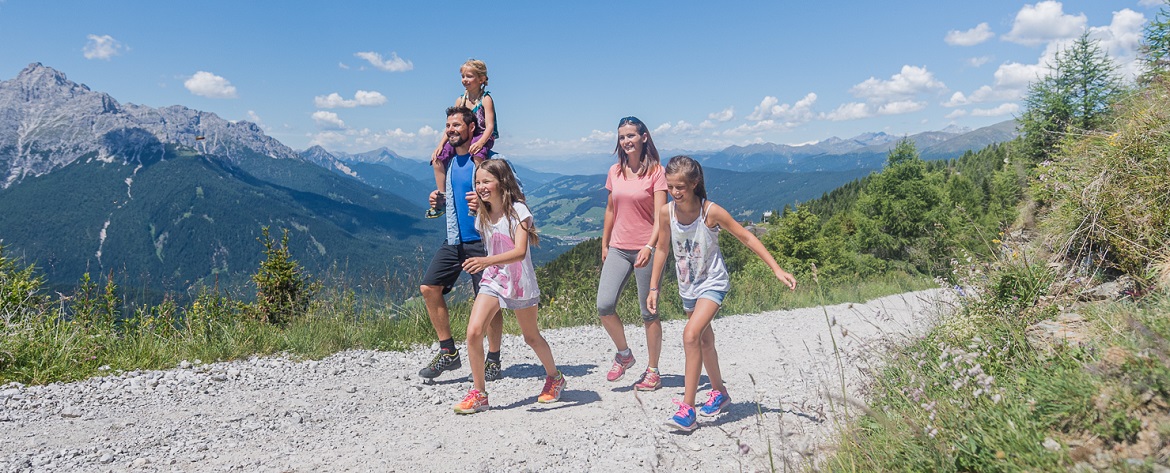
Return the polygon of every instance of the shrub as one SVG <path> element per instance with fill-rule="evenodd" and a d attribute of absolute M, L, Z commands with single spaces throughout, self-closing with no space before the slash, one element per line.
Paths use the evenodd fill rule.
<path fill-rule="evenodd" d="M 259 240 L 265 247 L 265 259 L 261 263 L 257 273 L 251 277 L 257 287 L 256 300 L 251 307 L 251 313 L 259 320 L 273 324 L 285 325 L 294 318 L 307 312 L 311 299 L 320 288 L 319 284 L 312 281 L 303 268 L 292 258 L 288 248 L 288 229 L 284 230 L 279 246 L 270 236 L 268 227 L 262 227 L 262 236 Z"/>

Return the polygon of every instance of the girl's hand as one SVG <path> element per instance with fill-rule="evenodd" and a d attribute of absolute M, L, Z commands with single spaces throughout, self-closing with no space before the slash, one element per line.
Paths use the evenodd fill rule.
<path fill-rule="evenodd" d="M 638 253 L 635 260 L 634 267 L 639 268 L 644 267 L 650 262 L 650 258 L 652 255 L 652 251 L 648 248 L 644 246 Z"/>
<path fill-rule="evenodd" d="M 604 245 L 602 247 L 602 253 L 601 255 L 603 263 L 606 259 L 608 254 L 608 247 Z"/>
<path fill-rule="evenodd" d="M 777 268 L 774 272 L 775 277 L 791 289 L 789 290 L 794 290 L 796 286 L 796 281 L 793 275 L 781 269 Z"/>
<path fill-rule="evenodd" d="M 463 270 L 471 274 L 476 274 L 491 266 L 486 263 L 486 257 L 474 257 L 466 259 L 462 266 Z"/>
<path fill-rule="evenodd" d="M 648 310 L 653 314 L 657 314 L 658 310 L 657 304 L 659 291 L 657 290 L 651 290 L 647 296 L 646 305 Z"/>
<path fill-rule="evenodd" d="M 478 206 L 479 202 L 476 195 L 474 191 L 470 191 L 465 194 L 465 199 L 468 204 L 469 212 L 474 213 L 478 212 Z"/>
<path fill-rule="evenodd" d="M 474 142 L 470 145 L 469 152 L 470 154 L 475 155 L 478 151 L 482 149 L 484 145 L 484 140 Z"/>

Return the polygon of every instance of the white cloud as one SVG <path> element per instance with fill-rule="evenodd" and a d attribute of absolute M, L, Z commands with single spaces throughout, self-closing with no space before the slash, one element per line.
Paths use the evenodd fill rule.
<path fill-rule="evenodd" d="M 91 34 L 86 36 L 89 40 L 83 49 L 83 54 L 86 59 L 97 59 L 110 60 L 113 56 L 121 54 L 124 51 L 129 51 L 129 48 L 109 35 L 97 35 Z"/>
<path fill-rule="evenodd" d="M 390 58 L 383 58 L 381 54 L 374 52 L 357 52 L 355 56 L 365 60 L 375 67 L 382 70 L 392 72 L 401 72 L 408 71 L 413 69 L 413 64 L 411 61 L 402 59 L 393 51 Z"/>
<path fill-rule="evenodd" d="M 963 109 L 956 109 L 949 113 L 944 118 L 949 120 L 962 117 L 968 115 L 967 111 Z"/>
<path fill-rule="evenodd" d="M 865 98 L 883 101 L 890 101 L 907 98 L 922 93 L 945 88 L 945 84 L 934 78 L 933 74 L 924 67 L 919 67 L 904 65 L 899 73 L 894 75 L 888 80 L 879 80 L 872 77 L 852 87 L 849 92 L 860 98 Z"/>
<path fill-rule="evenodd" d="M 1154 7 L 1163 5 L 1166 2 L 1163 0 L 1139 0 L 1139 5 L 1145 7 Z"/>
<path fill-rule="evenodd" d="M 1032 82 L 1046 74 L 1046 67 L 1040 64 L 1024 64 L 1012 62 L 1003 64 L 994 72 L 995 84 L 997 87 L 1016 90 L 1024 90 Z"/>
<path fill-rule="evenodd" d="M 877 111 L 877 114 L 882 115 L 892 115 L 910 113 L 924 109 L 927 103 L 910 100 L 904 100 L 887 103 L 880 106 Z"/>
<path fill-rule="evenodd" d="M 312 138 L 309 143 L 309 147 L 317 145 L 328 148 L 341 144 L 346 142 L 347 138 L 346 136 L 335 131 L 326 131 L 311 135 L 308 135 Z"/>
<path fill-rule="evenodd" d="M 1020 107 L 1017 103 L 1004 103 L 994 108 L 988 109 L 981 109 L 977 108 L 971 111 L 971 116 L 976 117 L 992 117 L 1016 114 L 1019 111 Z"/>
<path fill-rule="evenodd" d="M 713 112 L 708 115 L 708 119 L 717 121 L 722 122 L 731 121 L 734 117 L 734 107 L 729 107 L 719 112 Z"/>
<path fill-rule="evenodd" d="M 339 62 L 338 65 L 339 68 L 345 70 L 349 70 L 350 68 L 350 66 L 342 62 Z"/>
<path fill-rule="evenodd" d="M 325 111 L 317 111 L 312 114 L 312 118 L 321 129 L 328 130 L 345 130 L 345 124 L 336 113 Z"/>
<path fill-rule="evenodd" d="M 385 104 L 387 100 L 385 96 L 376 91 L 370 91 L 358 90 L 355 94 L 355 100 L 359 106 L 379 106 Z"/>
<path fill-rule="evenodd" d="M 990 61 L 993 58 L 990 56 L 981 56 L 979 57 L 973 57 L 968 59 L 967 64 L 973 67 L 980 67 Z"/>
<path fill-rule="evenodd" d="M 767 95 L 746 119 L 756 121 L 773 119 L 784 121 L 785 125 L 791 127 L 811 120 L 816 116 L 811 110 L 817 99 L 816 93 L 810 93 L 793 104 L 779 104 L 778 98 Z"/>
<path fill-rule="evenodd" d="M 944 39 L 947 44 L 961 46 L 973 46 L 984 42 L 995 36 L 992 32 L 988 23 L 984 22 L 969 30 L 963 31 L 952 30 L 948 32 Z"/>
<path fill-rule="evenodd" d="M 1046 0 L 1033 5 L 1025 5 L 1017 14 L 1010 32 L 1001 37 L 1005 40 L 1020 44 L 1034 46 L 1061 39 L 1075 38 L 1086 30 L 1087 18 L 1083 13 L 1075 16 L 1063 13 L 1063 6 L 1059 1 Z"/>
<path fill-rule="evenodd" d="M 1129 9 L 1114 11 L 1111 25 L 1090 28 L 1089 33 L 1091 38 L 1099 41 L 1100 46 L 1118 66 L 1118 71 L 1123 77 L 1130 78 L 1135 77 L 1140 71 L 1141 64 L 1138 60 L 1138 54 L 1144 35 L 1143 30 L 1147 20 L 1144 15 Z"/>
<path fill-rule="evenodd" d="M 332 93 L 326 96 L 318 96 L 314 98 L 314 103 L 317 108 L 329 109 L 332 108 L 353 108 L 359 106 L 378 106 L 384 104 L 387 100 L 385 96 L 378 92 L 374 91 L 357 90 L 354 99 L 346 99 L 337 93 Z"/>
<path fill-rule="evenodd" d="M 823 115 L 823 118 L 833 121 L 841 121 L 865 118 L 873 116 L 873 113 L 870 108 L 866 103 L 854 102 L 841 105 L 832 112 Z"/>
<path fill-rule="evenodd" d="M 184 86 L 192 93 L 199 96 L 211 98 L 237 98 L 236 89 L 227 79 L 209 72 L 203 71 L 198 71 L 191 77 L 184 82 Z"/>

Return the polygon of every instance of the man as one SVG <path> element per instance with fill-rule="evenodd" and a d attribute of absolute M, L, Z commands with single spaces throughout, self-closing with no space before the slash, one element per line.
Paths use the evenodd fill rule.
<path fill-rule="evenodd" d="M 452 288 L 462 271 L 462 264 L 467 258 L 487 256 L 484 244 L 475 226 L 474 212 L 478 207 L 473 184 L 476 163 L 470 153 L 470 146 L 477 127 L 476 116 L 467 107 L 449 107 L 446 112 L 447 118 L 445 130 L 449 142 L 455 150 L 456 156 L 448 160 L 444 194 L 434 191 L 430 194 L 430 206 L 442 205 L 443 195 L 451 196 L 445 201 L 447 230 L 445 242 L 436 253 L 423 279 L 420 288 L 430 320 L 440 342 L 440 349 L 432 361 L 419 372 L 420 378 L 433 379 L 443 372 L 461 368 L 461 361 L 451 333 L 449 312 L 444 297 Z M 489 326 L 488 337 L 489 348 L 485 365 L 485 380 L 499 380 L 501 370 L 500 355 L 503 321 L 502 314 L 498 311 Z M 470 275 L 477 293 L 481 274 Z"/>

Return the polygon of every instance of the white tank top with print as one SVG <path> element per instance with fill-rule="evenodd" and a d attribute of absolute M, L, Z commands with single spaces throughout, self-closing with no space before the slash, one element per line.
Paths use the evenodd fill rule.
<path fill-rule="evenodd" d="M 669 207 L 672 243 L 676 266 L 680 296 L 685 299 L 697 299 L 704 291 L 713 290 L 727 292 L 730 288 L 729 277 L 718 242 L 719 227 L 710 228 L 705 223 L 707 213 L 712 203 L 704 200 L 701 204 L 699 217 L 689 224 L 683 225 L 678 222 L 675 212 L 675 202 L 671 202 Z"/>

